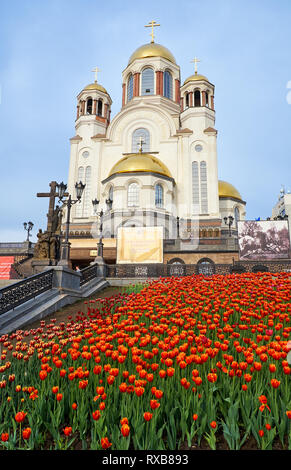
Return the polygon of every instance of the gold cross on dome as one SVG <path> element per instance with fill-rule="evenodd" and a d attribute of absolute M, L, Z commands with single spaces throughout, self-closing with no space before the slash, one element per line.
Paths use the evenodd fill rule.
<path fill-rule="evenodd" d="M 100 70 L 97 66 L 91 71 L 95 73 L 95 83 L 97 83 L 97 73 L 101 71 Z"/>
<path fill-rule="evenodd" d="M 156 23 L 157 22 L 153 20 L 147 25 L 144 26 L 146 27 L 150 27 L 152 28 L 151 35 L 152 39 L 151 42 L 154 43 L 154 27 L 160 26 L 160 24 Z"/>
<path fill-rule="evenodd" d="M 139 152 L 142 153 L 142 147 L 145 142 L 144 141 L 142 137 L 143 136 L 140 136 L 139 141 Z"/>
<path fill-rule="evenodd" d="M 194 59 L 190 62 L 195 64 L 194 65 L 195 74 L 197 74 L 197 63 L 201 61 L 196 57 L 194 57 Z"/>

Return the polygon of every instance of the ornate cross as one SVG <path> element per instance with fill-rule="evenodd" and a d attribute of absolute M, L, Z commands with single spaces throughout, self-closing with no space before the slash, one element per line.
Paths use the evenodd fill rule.
<path fill-rule="evenodd" d="M 197 74 L 197 63 L 201 61 L 196 57 L 194 57 L 194 59 L 190 62 L 195 64 L 194 65 L 195 74 Z"/>
<path fill-rule="evenodd" d="M 97 74 L 100 70 L 101 71 L 97 66 L 91 71 L 95 73 L 95 83 L 97 83 Z"/>
<path fill-rule="evenodd" d="M 140 136 L 139 141 L 139 152 L 142 153 L 142 147 L 145 142 L 144 141 L 142 137 L 143 136 Z"/>
<path fill-rule="evenodd" d="M 153 20 L 147 25 L 144 26 L 146 27 L 150 27 L 152 28 L 151 35 L 152 39 L 151 42 L 154 43 L 154 27 L 160 26 L 161 25 L 157 23 Z"/>

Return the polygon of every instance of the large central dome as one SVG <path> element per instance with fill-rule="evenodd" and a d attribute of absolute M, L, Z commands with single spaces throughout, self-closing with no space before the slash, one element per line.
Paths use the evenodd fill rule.
<path fill-rule="evenodd" d="M 151 173 L 155 173 L 172 178 L 172 176 L 167 167 L 157 158 L 150 154 L 139 152 L 141 153 L 130 154 L 117 162 L 110 171 L 109 176 L 112 176 L 113 174 L 142 172 Z"/>
<path fill-rule="evenodd" d="M 166 59 L 175 64 L 176 64 L 176 61 L 172 53 L 165 47 L 157 43 L 152 42 L 141 46 L 131 55 L 128 65 L 129 65 L 136 59 L 140 59 L 152 57 L 162 57 Z"/>

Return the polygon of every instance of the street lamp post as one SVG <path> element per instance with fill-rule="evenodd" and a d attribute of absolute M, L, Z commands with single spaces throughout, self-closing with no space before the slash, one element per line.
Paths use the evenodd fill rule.
<path fill-rule="evenodd" d="M 65 228 L 65 238 L 61 244 L 61 253 L 60 260 L 58 263 L 58 265 L 69 267 L 70 263 L 70 247 L 69 236 L 70 214 L 72 205 L 77 204 L 75 203 L 81 202 L 81 199 L 85 186 L 86 185 L 81 182 L 76 182 L 75 186 L 76 194 L 76 199 L 72 199 L 71 194 L 67 195 L 67 199 L 64 199 L 67 187 L 67 185 L 62 182 L 58 185 L 59 202 L 63 202 L 63 206 L 67 206 L 67 214 Z"/>
<path fill-rule="evenodd" d="M 103 261 L 103 247 L 104 245 L 102 241 L 103 235 L 103 220 L 104 212 L 102 208 L 98 213 L 98 209 L 100 201 L 95 198 L 92 202 L 94 213 L 96 215 L 99 217 L 99 240 L 97 244 L 97 259 L 101 261 Z M 107 209 L 109 212 L 112 208 L 112 205 L 113 201 L 109 198 L 106 201 Z"/>
<path fill-rule="evenodd" d="M 29 242 L 29 237 L 31 236 L 30 233 L 34 225 L 30 220 L 29 222 L 25 222 L 23 223 L 24 229 L 25 230 L 27 231 L 27 237 L 26 241 Z"/>
<path fill-rule="evenodd" d="M 224 216 L 224 221 L 227 226 L 228 224 L 229 230 L 229 236 L 231 236 L 231 227 L 233 223 L 234 219 L 234 217 L 230 215 L 231 216 L 225 217 Z"/>

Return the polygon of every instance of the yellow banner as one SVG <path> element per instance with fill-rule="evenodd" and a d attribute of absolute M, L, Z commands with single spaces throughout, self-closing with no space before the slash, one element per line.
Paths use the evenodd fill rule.
<path fill-rule="evenodd" d="M 117 239 L 117 264 L 122 263 L 163 263 L 163 227 L 119 227 Z"/>

